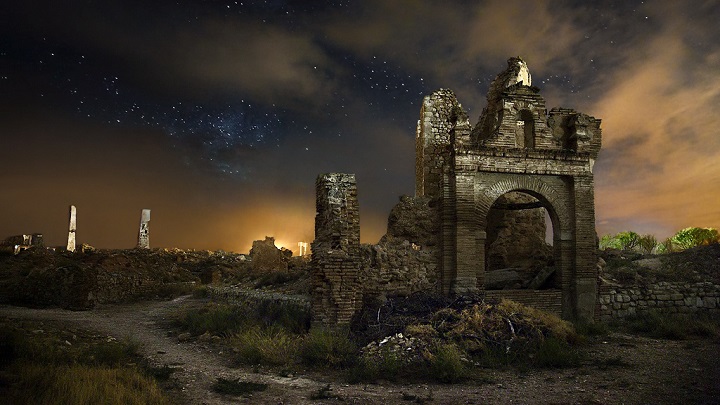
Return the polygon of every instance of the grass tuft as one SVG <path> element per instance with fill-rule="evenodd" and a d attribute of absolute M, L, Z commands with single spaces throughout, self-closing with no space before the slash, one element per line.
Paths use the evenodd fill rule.
<path fill-rule="evenodd" d="M 445 344 L 439 346 L 436 350 L 434 355 L 431 359 L 431 367 L 432 375 L 439 381 L 445 383 L 453 383 L 461 380 L 466 376 L 467 371 L 462 359 L 462 354 L 459 348 L 453 344 Z"/>
<path fill-rule="evenodd" d="M 303 340 L 300 350 L 300 358 L 303 364 L 316 367 L 319 366 L 329 366 L 335 368 L 342 368 L 350 366 L 355 362 L 357 354 L 357 347 L 350 339 L 347 332 L 338 330 L 330 330 L 317 328 L 310 331 Z"/>

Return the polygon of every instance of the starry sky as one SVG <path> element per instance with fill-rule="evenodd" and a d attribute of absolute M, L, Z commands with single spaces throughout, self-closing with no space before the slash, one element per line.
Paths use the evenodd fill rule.
<path fill-rule="evenodd" d="M 475 125 L 485 104 L 487 88 L 512 55 L 524 58 L 549 107 L 566 106 L 602 119 L 603 148 L 595 166 L 597 227 L 599 235 L 627 230 L 667 237 L 687 226 L 720 227 L 720 0 L 598 1 L 433 1 L 429 0 L 265 1 L 5 0 L 0 7 L 0 235 L 42 232 L 48 245 L 65 244 L 69 203 L 78 206 L 78 241 L 102 248 L 134 247 L 142 208 L 152 209 L 151 246 L 248 252 L 252 241 L 273 235 L 279 244 L 297 251 L 297 242 L 314 239 L 314 178 L 322 172 L 355 172 L 358 181 L 362 242 L 376 242 L 385 231 L 388 212 L 402 194 L 414 194 L 414 138 L 422 97 L 441 87 L 453 89 Z"/>

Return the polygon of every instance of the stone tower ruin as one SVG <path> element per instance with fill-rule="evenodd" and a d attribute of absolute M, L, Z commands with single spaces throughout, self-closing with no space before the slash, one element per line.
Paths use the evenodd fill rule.
<path fill-rule="evenodd" d="M 597 291 L 597 246 L 595 228 L 593 167 L 601 146 L 600 120 L 568 108 L 553 108 L 548 112 L 538 88 L 533 86 L 527 64 L 521 58 L 510 58 L 507 67 L 491 84 L 487 97 L 487 105 L 474 126 L 451 90 L 441 89 L 424 98 L 416 131 L 416 192 L 414 197 L 403 196 L 390 214 L 387 234 L 375 245 L 361 245 L 354 175 L 332 174 L 319 177 L 317 184 L 316 238 L 312 245 L 313 263 L 313 306 L 315 322 L 326 325 L 347 323 L 365 296 L 406 295 L 421 291 L 447 295 L 480 294 L 488 298 L 506 298 L 558 314 L 567 319 L 593 320 Z M 552 234 L 552 244 L 546 244 L 546 217 Z"/>
<path fill-rule="evenodd" d="M 316 183 L 316 206 L 315 239 L 312 245 L 312 298 L 313 324 L 325 326 L 348 325 L 360 303 L 361 292 L 358 283 L 358 276 L 360 268 L 360 227 L 355 176 L 351 174 L 330 173 L 318 177 Z"/>

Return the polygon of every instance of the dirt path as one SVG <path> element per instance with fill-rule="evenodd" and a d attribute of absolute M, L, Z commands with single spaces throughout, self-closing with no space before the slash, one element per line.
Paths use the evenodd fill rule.
<path fill-rule="evenodd" d="M 563 370 L 535 370 L 524 373 L 513 370 L 482 370 L 484 383 L 447 385 L 431 384 L 344 384 L 336 376 L 313 373 L 285 377 L 229 366 L 229 355 L 211 345 L 200 342 L 179 342 L 176 336 L 165 329 L 164 322 L 178 306 L 194 301 L 189 296 L 170 301 L 142 303 L 101 307 L 92 311 L 76 312 L 57 309 L 34 309 L 0 306 L 0 316 L 16 319 L 52 320 L 67 322 L 119 338 L 129 337 L 143 345 L 141 351 L 156 366 L 169 366 L 178 368 L 171 377 L 179 388 L 173 395 L 174 402 L 190 404 L 302 404 L 325 403 L 374 404 L 417 403 L 440 404 L 646 404 L 673 404 L 680 403 L 703 404 L 720 404 L 720 342 L 709 340 L 676 341 L 658 340 L 618 334 L 609 335 L 604 341 L 585 346 L 588 360 L 582 367 Z M 269 384 L 268 389 L 248 397 L 223 396 L 212 391 L 211 387 L 218 377 Z M 331 383 L 331 399 L 311 400 L 312 395 Z"/>

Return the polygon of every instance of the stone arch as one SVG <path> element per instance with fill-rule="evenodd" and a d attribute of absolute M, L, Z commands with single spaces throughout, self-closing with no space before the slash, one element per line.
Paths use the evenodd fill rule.
<path fill-rule="evenodd" d="M 476 203 L 476 210 L 475 217 L 480 220 L 477 225 L 483 229 L 487 226 L 486 219 L 489 211 L 493 203 L 501 196 L 512 191 L 518 191 L 525 192 L 540 200 L 543 205 L 549 212 L 553 225 L 553 231 L 558 234 L 562 230 L 569 230 L 571 225 L 571 219 L 566 208 L 567 204 L 556 189 L 557 186 L 550 185 L 537 176 L 519 175 L 508 175 L 504 178 L 495 182 L 488 187 Z"/>
<path fill-rule="evenodd" d="M 470 228 L 474 230 L 475 238 L 474 260 L 470 261 L 458 257 L 458 263 L 463 263 L 462 272 L 457 272 L 455 285 L 469 286 L 468 277 L 474 274 L 477 290 L 485 290 L 485 271 L 486 252 L 485 245 L 487 236 L 488 216 L 493 203 L 504 194 L 515 191 L 528 194 L 539 200 L 542 206 L 547 209 L 552 223 L 553 235 L 553 254 L 556 272 L 556 288 L 547 290 L 544 300 L 551 307 L 562 313 L 567 317 L 571 317 L 573 297 L 571 282 L 574 276 L 575 256 L 575 233 L 572 194 L 573 185 L 561 176 L 554 175 L 550 176 L 533 174 L 485 173 L 477 173 L 474 179 L 475 198 Z M 533 299 L 525 294 L 533 294 L 539 290 L 510 290 L 511 299 Z M 507 290 L 487 290 L 488 296 L 499 297 L 506 296 Z M 467 258 L 469 250 L 460 254 Z"/>

